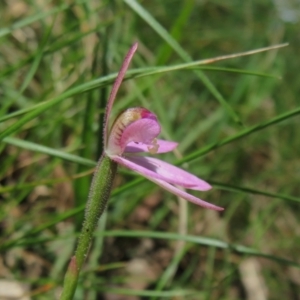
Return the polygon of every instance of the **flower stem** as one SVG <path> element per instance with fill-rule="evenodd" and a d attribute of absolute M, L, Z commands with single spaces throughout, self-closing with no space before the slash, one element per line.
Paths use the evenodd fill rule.
<path fill-rule="evenodd" d="M 72 300 L 75 292 L 78 280 L 79 274 L 88 252 L 95 227 L 105 208 L 109 198 L 113 182 L 117 169 L 117 164 L 104 154 L 100 159 L 97 165 L 92 182 L 85 211 L 85 218 L 79 238 L 76 251 L 69 264 L 64 280 L 63 289 L 60 300 Z"/>

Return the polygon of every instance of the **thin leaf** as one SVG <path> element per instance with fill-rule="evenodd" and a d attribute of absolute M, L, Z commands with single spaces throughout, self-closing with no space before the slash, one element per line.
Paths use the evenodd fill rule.
<path fill-rule="evenodd" d="M 210 152 L 223 146 L 245 137 L 255 132 L 259 131 L 272 125 L 275 124 L 279 123 L 287 119 L 297 115 L 300 114 L 300 107 L 299 107 L 295 109 L 279 115 L 267 121 L 258 124 L 240 131 L 236 134 L 226 138 L 220 141 L 206 146 L 201 149 L 194 152 L 186 156 L 182 159 L 176 162 L 176 164 L 182 164 L 182 163 L 191 161 L 204 155 Z"/>
<path fill-rule="evenodd" d="M 48 109 L 58 104 L 64 100 L 77 94 L 83 93 L 90 90 L 111 84 L 118 74 L 116 73 L 110 75 L 101 77 L 101 78 L 90 81 L 71 88 L 65 92 L 54 98 L 44 102 L 40 103 L 29 108 L 18 111 L 0 118 L 0 123 L 11 118 L 27 113 L 26 115 L 5 130 L 0 133 L 0 140 L 9 135 L 15 132 L 25 124 L 39 115 Z M 206 59 L 184 64 L 180 64 L 172 66 L 151 68 L 147 68 L 135 70 L 129 70 L 125 79 L 138 78 L 172 71 L 176 70 L 180 70 L 196 66 L 236 57 L 236 55 L 241 56 L 249 55 L 260 52 L 278 48 L 286 46 L 288 44 L 281 44 L 283 45 L 278 45 L 245 52 L 231 55 L 222 56 L 210 59 Z"/>

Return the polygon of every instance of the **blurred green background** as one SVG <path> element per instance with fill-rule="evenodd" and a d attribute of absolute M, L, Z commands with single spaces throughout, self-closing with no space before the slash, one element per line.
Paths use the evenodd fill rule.
<path fill-rule="evenodd" d="M 0 285 L 8 292 L 10 284 L 14 284 L 31 299 L 57 299 L 68 260 L 73 252 L 80 226 L 94 166 L 102 151 L 102 136 L 103 110 L 114 76 L 131 44 L 138 40 L 139 48 L 130 67 L 136 71 L 129 74 L 118 95 L 113 111 L 114 116 L 127 107 L 144 106 L 157 114 L 162 126 L 162 138 L 179 142 L 178 152 L 160 156 L 167 161 L 176 164 L 211 183 L 214 187 L 210 192 L 194 194 L 226 209 L 221 213 L 207 210 L 182 201 L 129 171 L 120 168 L 106 215 L 99 222 L 92 247 L 77 290 L 76 299 L 247 299 L 252 300 L 275 299 L 300 299 L 299 179 L 300 175 L 299 149 L 300 77 L 299 49 L 300 45 L 300 2 L 296 0 L 208 1 L 156 1 L 100 1 L 92 0 L 70 1 L 30 1 L 9 0 L 0 2 L 0 140 L 1 159 L 0 178 Z M 281 43 L 289 43 L 288 47 L 187 69 L 163 73 L 156 67 L 169 66 L 251 50 Z M 147 75 L 150 67 L 155 75 Z"/>

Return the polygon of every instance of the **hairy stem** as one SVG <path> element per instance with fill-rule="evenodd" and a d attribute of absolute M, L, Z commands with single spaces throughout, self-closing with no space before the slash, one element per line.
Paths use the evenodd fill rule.
<path fill-rule="evenodd" d="M 117 164 L 103 154 L 97 165 L 92 182 L 85 211 L 85 217 L 79 238 L 75 255 L 72 257 L 64 279 L 63 291 L 60 300 L 72 300 L 75 292 L 78 280 L 79 274 L 88 252 L 94 231 L 96 225 L 103 212 L 104 211 L 108 201 L 112 187 L 113 180 L 117 170 Z"/>

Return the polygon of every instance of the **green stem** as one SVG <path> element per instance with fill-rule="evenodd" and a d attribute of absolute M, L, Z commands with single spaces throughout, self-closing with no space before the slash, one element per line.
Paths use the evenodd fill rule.
<path fill-rule="evenodd" d="M 105 155 L 102 155 L 97 165 L 92 182 L 85 211 L 85 218 L 79 238 L 77 248 L 75 254 L 71 259 L 68 269 L 65 275 L 63 291 L 59 300 L 72 300 L 75 292 L 78 280 L 79 274 L 88 252 L 95 227 L 105 208 L 109 198 L 112 187 L 113 180 L 117 170 L 117 164 Z"/>

